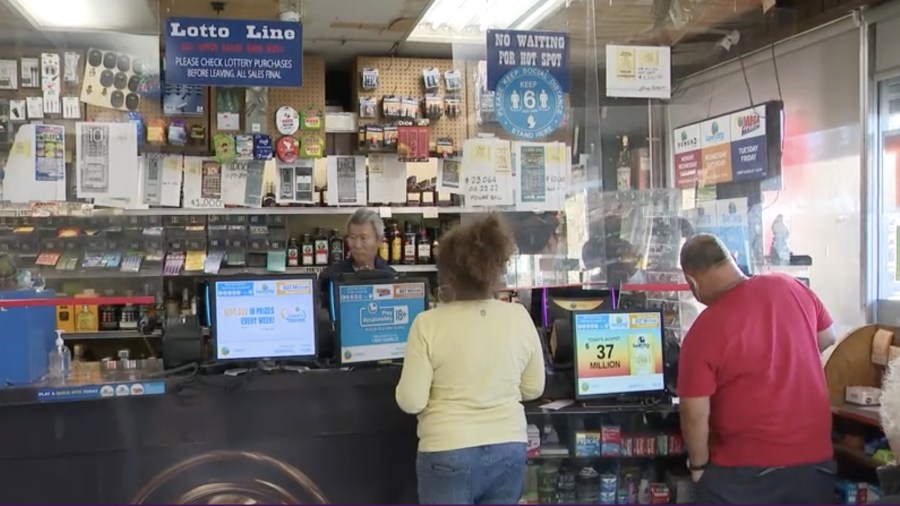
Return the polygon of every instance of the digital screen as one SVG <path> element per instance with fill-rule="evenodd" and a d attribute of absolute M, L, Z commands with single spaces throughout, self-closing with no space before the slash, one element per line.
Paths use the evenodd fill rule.
<path fill-rule="evenodd" d="M 576 375 L 576 393 L 579 398 L 643 392 L 664 391 L 663 335 L 661 314 L 657 312 L 622 312 L 618 313 L 583 313 L 574 315 L 574 344 L 577 364 Z"/>
<path fill-rule="evenodd" d="M 417 315 L 426 309 L 426 284 L 422 282 L 381 282 L 370 284 L 342 285 L 338 287 L 338 321 L 341 361 L 346 364 L 351 363 L 368 362 L 403 358 L 411 324 Z"/>
<path fill-rule="evenodd" d="M 316 351 L 314 293 L 314 281 L 310 279 L 267 279 L 247 281 L 218 281 L 214 283 L 214 315 L 213 330 L 215 338 L 217 359 L 223 360 L 246 359 L 270 359 L 284 357 L 299 357 L 314 356 Z"/>

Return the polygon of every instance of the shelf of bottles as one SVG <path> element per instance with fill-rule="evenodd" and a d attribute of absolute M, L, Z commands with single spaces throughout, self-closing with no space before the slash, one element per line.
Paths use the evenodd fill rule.
<path fill-rule="evenodd" d="M 685 452 L 675 415 L 633 413 L 599 415 L 570 413 L 565 416 L 529 415 L 525 502 L 529 504 L 647 504 L 688 503 L 692 493 L 691 481 L 685 466 Z"/>

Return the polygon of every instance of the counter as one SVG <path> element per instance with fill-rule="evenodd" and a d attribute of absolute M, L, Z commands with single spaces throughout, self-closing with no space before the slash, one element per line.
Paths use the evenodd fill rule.
<path fill-rule="evenodd" d="M 165 394 L 66 402 L 38 402 L 35 388 L 0 389 L 0 503 L 175 503 L 189 499 L 218 497 L 232 503 L 249 496 L 261 502 L 416 503 L 415 453 L 416 449 L 415 418 L 401 413 L 393 399 L 400 368 L 388 368 L 349 371 L 335 370 L 269 374 L 258 372 L 238 377 L 179 377 L 167 379 Z"/>

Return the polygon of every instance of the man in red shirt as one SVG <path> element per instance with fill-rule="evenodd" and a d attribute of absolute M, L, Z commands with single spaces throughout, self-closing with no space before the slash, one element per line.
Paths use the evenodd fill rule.
<path fill-rule="evenodd" d="M 688 465 L 697 484 L 698 503 L 736 504 L 761 503 L 775 504 L 826 503 L 833 501 L 834 474 L 833 451 L 831 442 L 832 416 L 820 353 L 834 342 L 833 321 L 816 295 L 799 281 L 781 274 L 745 277 L 722 242 L 713 236 L 702 234 L 691 238 L 681 250 L 681 266 L 695 298 L 708 307 L 700 314 L 685 337 L 680 352 L 677 389 L 680 399 L 681 427 L 689 456 Z"/>

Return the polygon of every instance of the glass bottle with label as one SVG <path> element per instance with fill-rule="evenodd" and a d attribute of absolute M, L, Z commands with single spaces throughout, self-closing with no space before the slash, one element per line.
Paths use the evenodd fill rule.
<path fill-rule="evenodd" d="M 295 238 L 291 238 L 289 241 L 287 251 L 287 267 L 295 267 L 299 266 L 300 258 L 299 259 L 300 254 L 299 249 L 297 242 Z"/>
<path fill-rule="evenodd" d="M 340 235 L 338 229 L 332 229 L 329 241 L 329 263 L 334 264 L 342 262 L 344 259 L 344 253 L 345 241 Z"/>
<path fill-rule="evenodd" d="M 431 263 L 431 241 L 425 227 L 421 227 L 419 233 L 417 245 L 417 252 L 416 259 L 418 264 L 426 265 Z"/>
<path fill-rule="evenodd" d="M 381 242 L 379 249 L 379 255 L 384 262 L 389 262 L 390 260 L 391 241 L 390 236 L 391 235 L 390 231 L 386 230 Z"/>
<path fill-rule="evenodd" d="M 315 265 L 315 247 L 311 235 L 307 233 L 308 234 L 303 234 L 300 248 L 301 262 L 301 266 L 311 266 Z"/>
<path fill-rule="evenodd" d="M 401 264 L 403 260 L 403 235 L 400 233 L 398 225 L 395 223 L 392 228 L 391 237 L 391 247 L 390 264 Z"/>
<path fill-rule="evenodd" d="M 319 227 L 316 231 L 316 235 L 314 241 L 314 250 L 315 258 L 314 256 L 315 265 L 322 266 L 327 265 L 329 260 L 329 241 L 323 228 Z"/>
<path fill-rule="evenodd" d="M 616 190 L 623 191 L 632 189 L 632 178 L 633 164 L 632 155 L 629 144 L 629 137 L 626 135 L 622 137 L 622 146 L 618 155 L 617 168 L 617 183 Z"/>
<path fill-rule="evenodd" d="M 414 231 L 411 223 L 407 222 L 404 227 L 403 242 L 403 264 L 415 264 L 417 261 L 417 235 Z"/>
<path fill-rule="evenodd" d="M 431 235 L 433 240 L 431 246 L 431 259 L 430 263 L 437 264 L 438 257 L 439 251 L 439 244 L 440 228 L 435 228 Z"/>

